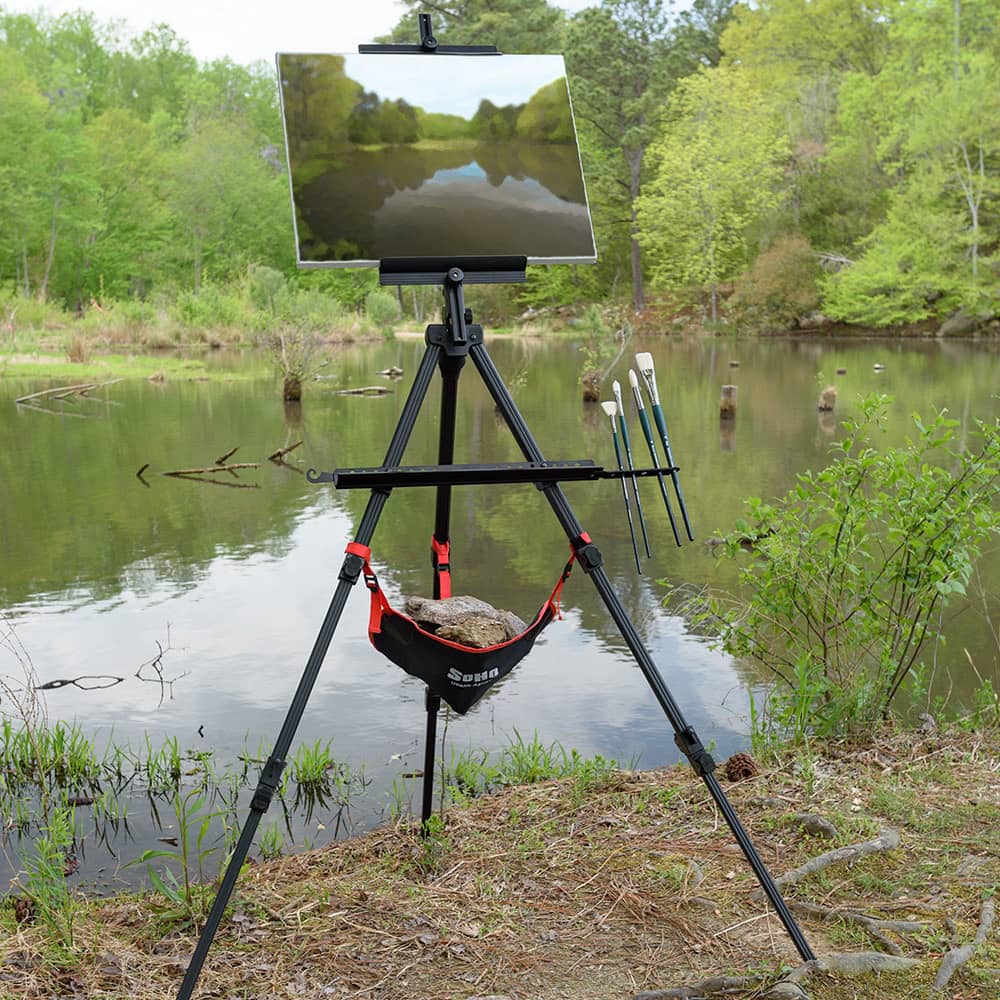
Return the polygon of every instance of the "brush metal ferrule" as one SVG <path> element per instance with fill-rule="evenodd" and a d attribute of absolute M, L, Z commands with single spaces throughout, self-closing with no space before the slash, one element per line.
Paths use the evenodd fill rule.
<path fill-rule="evenodd" d="M 623 416 L 625 412 L 623 403 L 620 383 L 618 381 L 614 381 L 612 386 L 613 392 L 618 408 L 618 413 Z"/>
<path fill-rule="evenodd" d="M 642 397 L 638 378 L 633 370 L 630 369 L 629 376 L 630 385 L 638 410 L 644 410 L 644 403 Z"/>
<path fill-rule="evenodd" d="M 651 400 L 652 405 L 656 406 L 660 403 L 657 385 L 655 379 L 655 369 L 640 369 L 640 373 L 645 384 Z"/>

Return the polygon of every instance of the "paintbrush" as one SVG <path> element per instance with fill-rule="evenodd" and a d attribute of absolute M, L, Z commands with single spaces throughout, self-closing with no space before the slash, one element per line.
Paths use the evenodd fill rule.
<path fill-rule="evenodd" d="M 619 381 L 615 380 L 611 383 L 617 407 L 618 424 L 628 470 L 631 474 L 632 490 L 636 508 L 636 512 L 640 526 L 647 558 L 652 556 L 638 486 L 638 479 L 634 472 L 634 463 L 629 434 L 625 417 L 625 410 L 622 399 L 621 387 Z"/>
<path fill-rule="evenodd" d="M 651 353 L 637 353 L 636 363 L 650 398 L 653 415 L 664 449 L 667 465 L 671 467 L 670 475 L 674 486 L 688 539 L 694 539 L 682 493 L 669 439 L 666 422 L 657 387 L 653 359 Z"/>
<path fill-rule="evenodd" d="M 635 371 L 629 369 L 629 380 L 638 413 L 640 423 L 654 467 L 658 469 L 660 464 L 652 429 L 644 405 L 638 380 Z M 657 479 L 676 543 L 679 547 L 681 542 L 676 523 L 669 499 L 667 487 L 662 472 L 656 471 Z"/>
<path fill-rule="evenodd" d="M 610 419 L 615 452 L 619 471 L 624 472 L 621 449 L 616 426 L 616 417 L 619 405 L 615 402 L 604 402 L 600 405 Z M 623 475 L 621 479 L 625 507 L 637 570 L 641 575 L 642 571 L 638 547 L 636 539 L 627 486 Z"/>

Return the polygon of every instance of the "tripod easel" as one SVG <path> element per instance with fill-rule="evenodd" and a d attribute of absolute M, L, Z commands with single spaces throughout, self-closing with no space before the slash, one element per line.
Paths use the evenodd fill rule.
<path fill-rule="evenodd" d="M 674 731 L 676 744 L 704 783 L 803 960 L 814 959 L 813 952 L 715 776 L 715 762 L 681 712 L 604 571 L 601 554 L 578 521 L 559 484 L 560 479 L 617 477 L 585 463 L 547 463 L 484 344 L 482 327 L 474 324 L 464 302 L 463 281 L 517 280 L 518 267 L 523 276 L 524 257 L 510 271 L 510 257 L 491 262 L 464 262 L 482 269 L 467 276 L 459 266 L 408 273 L 414 262 L 383 262 L 383 282 L 442 283 L 446 306 L 447 323 L 427 326 L 424 354 L 380 469 L 309 474 L 312 482 L 332 481 L 342 488 L 367 486 L 372 490 L 351 547 L 368 547 L 393 488 L 437 483 L 434 541 L 435 597 L 439 596 L 441 566 L 437 552 L 448 542 L 452 486 L 457 482 L 533 482 L 544 495 L 568 539 L 579 564 L 592 581 Z M 178 994 L 178 1000 L 189 1000 L 258 827 L 278 786 L 286 757 L 349 595 L 362 572 L 365 559 L 349 550 L 339 571 L 338 584 L 272 752 L 264 766 L 246 820 Z M 453 467 L 459 375 L 470 357 L 527 462 L 509 465 Z M 436 368 L 442 379 L 438 466 L 411 471 L 399 466 Z M 425 825 L 431 813 L 436 725 L 441 698 L 427 689 L 427 721 L 422 816 Z"/>

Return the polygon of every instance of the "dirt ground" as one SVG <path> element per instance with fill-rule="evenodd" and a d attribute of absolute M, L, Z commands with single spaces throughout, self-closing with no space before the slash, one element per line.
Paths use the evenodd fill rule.
<path fill-rule="evenodd" d="M 908 968 L 851 975 L 821 970 L 772 991 L 801 961 L 779 920 L 755 895 L 756 881 L 700 780 L 685 766 L 654 772 L 617 772 L 594 786 L 577 779 L 513 788 L 449 811 L 440 829 L 423 842 L 412 824 L 401 824 L 319 850 L 245 868 L 195 994 L 207 998 L 507 998 L 515 1000 L 782 996 L 830 1000 L 940 996 L 960 1000 L 996 1000 L 1000 995 L 1000 958 L 995 929 L 989 927 L 940 992 L 930 993 L 945 954 L 975 940 L 1000 879 L 1000 734 L 898 732 L 864 745 L 844 741 L 759 761 L 759 777 L 722 784 L 774 876 L 793 872 L 785 892 L 815 953 L 875 952 L 888 962 L 913 959 Z M 4 914 L 0 998 L 174 998 L 194 942 L 156 893 L 87 903 L 76 917 L 73 953 L 56 955 L 42 928 Z M 898 831 L 900 841 L 847 862 L 836 860 L 797 880 L 793 870 L 837 848 L 869 842 L 885 831 Z M 681 989 L 720 976 L 732 977 L 716 992 Z"/>

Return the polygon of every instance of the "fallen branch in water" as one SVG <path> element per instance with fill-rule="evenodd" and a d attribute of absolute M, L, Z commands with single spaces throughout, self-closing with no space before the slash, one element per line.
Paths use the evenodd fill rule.
<path fill-rule="evenodd" d="M 227 460 L 239 450 L 239 446 L 235 446 L 221 456 L 215 459 L 215 466 L 224 466 Z"/>
<path fill-rule="evenodd" d="M 960 947 L 951 949 L 943 958 L 936 977 L 932 987 L 932 992 L 942 991 L 956 971 L 966 964 L 982 946 L 985 942 L 995 920 L 995 904 L 993 898 L 988 898 L 982 904 L 979 927 L 973 942 Z"/>
<path fill-rule="evenodd" d="M 333 394 L 340 395 L 358 395 L 365 396 L 391 394 L 393 390 L 383 386 L 375 385 L 348 389 L 335 390 Z"/>
<path fill-rule="evenodd" d="M 273 462 L 282 463 L 286 456 L 303 444 L 303 440 L 300 440 L 289 446 L 281 449 L 279 449 L 267 456 L 267 459 Z"/>
<path fill-rule="evenodd" d="M 102 382 L 94 382 L 65 386 L 50 387 L 15 399 L 15 403 L 21 403 L 31 400 L 46 397 L 65 398 L 71 395 L 83 395 L 95 389 L 111 385 L 121 381 L 120 377 Z"/>
<path fill-rule="evenodd" d="M 801 866 L 775 878 L 775 884 L 781 887 L 793 885 L 816 873 L 834 864 L 851 864 L 863 857 L 896 849 L 901 841 L 898 831 L 888 829 L 875 839 L 850 845 L 830 851 L 810 860 Z M 751 898 L 759 899 L 763 898 L 763 890 L 757 888 Z"/>
<path fill-rule="evenodd" d="M 176 477 L 207 475 L 214 474 L 220 472 L 233 472 L 236 470 L 250 468 L 259 468 L 259 463 L 234 463 L 226 465 L 216 465 L 208 467 L 176 470 L 163 472 L 162 475 Z"/>

